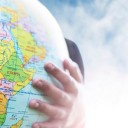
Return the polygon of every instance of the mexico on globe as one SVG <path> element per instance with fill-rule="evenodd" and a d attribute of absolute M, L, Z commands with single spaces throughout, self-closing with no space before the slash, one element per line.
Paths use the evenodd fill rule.
<path fill-rule="evenodd" d="M 32 85 L 32 79 L 37 78 L 47 80 L 50 82 L 56 81 L 46 72 L 44 68 L 44 64 L 48 62 L 53 62 L 61 68 L 63 68 L 61 63 L 64 58 L 68 58 L 68 54 L 67 49 L 63 35 L 59 26 L 54 18 L 46 8 L 37 0 L 0 0 L 0 128 L 30 128 L 33 122 L 46 121 L 47 117 L 38 112 L 33 110 L 28 107 L 29 101 L 32 99 L 39 99 L 46 102 L 50 102 L 42 93 L 35 89 Z"/>

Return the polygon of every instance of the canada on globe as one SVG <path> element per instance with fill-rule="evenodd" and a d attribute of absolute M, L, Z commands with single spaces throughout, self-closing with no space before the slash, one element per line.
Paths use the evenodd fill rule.
<path fill-rule="evenodd" d="M 32 87 L 32 79 L 37 78 L 43 79 L 52 82 L 52 79 L 47 73 L 44 69 L 44 64 L 50 61 L 54 63 L 62 68 L 62 60 L 66 57 L 68 57 L 67 49 L 63 35 L 59 26 L 54 18 L 46 8 L 37 0 L 0 0 L 0 128 L 31 128 L 32 123 L 46 120 L 47 118 L 46 116 L 33 110 L 28 107 L 28 104 L 31 99 L 39 99 L 46 102 L 49 102 L 45 96 L 40 92 Z"/>

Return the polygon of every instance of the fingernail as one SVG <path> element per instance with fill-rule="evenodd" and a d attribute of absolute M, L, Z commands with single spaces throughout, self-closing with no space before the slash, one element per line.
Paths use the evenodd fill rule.
<path fill-rule="evenodd" d="M 43 85 L 43 81 L 41 80 L 33 80 L 33 85 L 37 87 L 41 87 Z"/>
<path fill-rule="evenodd" d="M 48 70 L 52 70 L 56 67 L 51 63 L 47 63 L 49 64 L 46 64 L 45 68 Z"/>
<path fill-rule="evenodd" d="M 35 103 L 34 107 L 35 105 L 35 108 L 39 107 L 39 103 Z"/>
<path fill-rule="evenodd" d="M 31 100 L 30 102 L 30 106 L 34 108 L 38 108 L 39 107 L 39 103 L 35 100 Z"/>

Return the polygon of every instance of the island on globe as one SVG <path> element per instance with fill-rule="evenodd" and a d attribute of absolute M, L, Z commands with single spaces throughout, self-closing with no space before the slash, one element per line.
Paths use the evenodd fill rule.
<path fill-rule="evenodd" d="M 62 60 L 66 57 L 68 57 L 67 49 L 63 35 L 59 26 L 54 18 L 46 8 L 37 0 L 0 0 L 0 128 L 30 128 L 33 122 L 44 121 L 48 118 L 46 116 L 36 111 L 32 110 L 28 107 L 28 104 L 31 99 L 39 99 L 46 102 L 48 101 L 46 97 L 43 94 L 32 87 L 32 79 L 37 78 L 43 79 L 48 81 L 53 82 L 51 77 L 47 73 L 44 69 L 44 64 L 49 61 L 54 63 L 62 69 Z"/>

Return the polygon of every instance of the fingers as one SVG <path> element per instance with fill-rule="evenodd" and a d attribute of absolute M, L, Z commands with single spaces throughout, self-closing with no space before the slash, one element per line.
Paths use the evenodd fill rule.
<path fill-rule="evenodd" d="M 81 83 L 82 81 L 83 83 L 83 77 L 79 68 L 78 65 L 69 59 L 65 59 L 64 62 L 64 68 L 68 70 L 71 76 L 76 80 Z"/>
<path fill-rule="evenodd" d="M 69 71 L 69 73 L 68 73 L 55 65 L 51 63 L 49 63 L 45 64 L 45 70 L 62 84 L 64 88 L 64 90 L 62 90 L 58 88 L 54 85 L 53 84 L 43 80 L 33 80 L 33 86 L 40 90 L 44 93 L 44 95 L 53 100 L 52 104 L 46 103 L 42 101 L 38 100 L 31 100 L 29 104 L 30 107 L 34 109 L 43 113 L 48 116 L 50 120 L 49 120 L 45 122 L 38 122 L 32 125 L 32 128 L 68 128 L 72 125 L 70 123 L 66 123 L 68 119 L 69 120 L 73 117 L 75 120 L 75 114 L 78 108 L 77 102 L 79 94 L 79 87 L 82 87 L 77 85 L 81 84 L 83 81 L 83 79 L 79 69 L 78 66 L 71 61 L 67 60 L 66 59 L 63 63 L 64 69 Z"/>
<path fill-rule="evenodd" d="M 54 102 L 55 103 L 58 105 L 65 106 L 71 106 L 72 104 L 72 97 L 70 96 L 66 93 L 58 88 L 54 85 L 51 84 L 46 81 L 40 80 L 34 80 L 33 82 L 33 86 L 37 88 L 43 92 L 46 96 L 52 98 L 52 99 Z"/>
<path fill-rule="evenodd" d="M 54 119 L 64 119 L 66 116 L 66 111 L 63 111 L 65 110 L 60 107 L 54 106 L 43 102 L 39 100 L 31 100 L 29 104 L 30 107 L 39 111 L 45 114 L 51 118 Z"/>
<path fill-rule="evenodd" d="M 59 82 L 61 82 L 63 86 L 65 91 L 73 94 L 77 94 L 77 90 L 78 90 L 75 82 L 76 82 L 71 76 L 64 71 L 53 64 L 51 63 L 47 63 L 45 66 L 46 71 L 56 78 Z"/>

